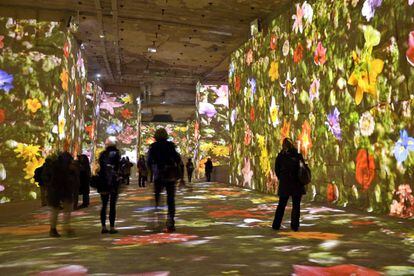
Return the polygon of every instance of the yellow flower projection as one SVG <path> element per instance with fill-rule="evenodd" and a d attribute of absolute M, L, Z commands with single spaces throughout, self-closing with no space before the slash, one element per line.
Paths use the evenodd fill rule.
<path fill-rule="evenodd" d="M 63 106 L 62 105 L 61 111 L 58 118 L 58 134 L 60 139 L 66 138 L 65 137 L 65 130 L 66 120 Z"/>
<path fill-rule="evenodd" d="M 272 96 L 272 99 L 270 109 L 270 116 L 273 127 L 276 127 L 279 123 L 278 115 L 279 111 L 279 107 L 280 106 L 276 105 L 276 101 L 274 96 Z"/>
<path fill-rule="evenodd" d="M 30 160 L 34 158 L 39 155 L 40 147 L 41 146 L 31 145 L 27 145 L 22 143 L 18 143 L 16 148 L 14 150 L 15 153 L 19 153 L 17 155 L 17 157 L 22 158 L 26 160 Z"/>
<path fill-rule="evenodd" d="M 121 99 L 123 103 L 127 104 L 131 104 L 133 103 L 133 99 L 131 95 L 127 95 L 121 98 Z"/>
<path fill-rule="evenodd" d="M 216 146 L 212 148 L 212 151 L 214 155 L 218 156 L 225 157 L 229 156 L 230 152 L 229 147 L 227 146 Z"/>
<path fill-rule="evenodd" d="M 64 69 L 60 75 L 60 79 L 62 83 L 62 88 L 64 91 L 68 91 L 68 86 L 69 76 L 68 71 Z"/>
<path fill-rule="evenodd" d="M 29 112 L 36 113 L 42 106 L 42 105 L 39 100 L 35 98 L 36 99 L 27 99 L 26 102 L 27 108 L 31 111 Z"/>
<path fill-rule="evenodd" d="M 270 165 L 269 156 L 266 144 L 265 137 L 262 135 L 256 134 L 256 136 L 260 149 L 260 166 L 262 170 L 265 174 L 268 174 L 270 171 L 271 170 Z"/>
<path fill-rule="evenodd" d="M 209 142 L 207 143 L 201 143 L 200 146 L 200 150 L 203 151 L 207 152 L 213 149 L 214 145 L 213 143 Z"/>
<path fill-rule="evenodd" d="M 363 93 L 369 93 L 377 97 L 377 90 L 376 86 L 377 80 L 377 76 L 382 72 L 384 64 L 383 60 L 378 59 L 374 59 L 368 62 L 367 69 L 359 72 L 354 71 L 348 80 L 348 84 L 353 86 L 357 86 L 355 97 L 355 101 L 358 106 L 363 98 Z M 358 62 L 358 59 L 353 59 L 357 62 Z"/>
<path fill-rule="evenodd" d="M 273 61 L 271 64 L 271 66 L 269 72 L 269 77 L 270 77 L 272 82 L 273 82 L 279 79 L 279 73 L 278 68 L 279 70 L 279 65 L 278 63 Z"/>
<path fill-rule="evenodd" d="M 42 166 L 45 160 L 44 158 L 39 158 L 33 157 L 32 159 L 26 162 L 26 166 L 24 169 L 25 174 L 26 172 L 24 179 L 30 179 L 30 183 L 34 183 L 34 178 L 33 180 L 34 172 L 38 167 Z"/>

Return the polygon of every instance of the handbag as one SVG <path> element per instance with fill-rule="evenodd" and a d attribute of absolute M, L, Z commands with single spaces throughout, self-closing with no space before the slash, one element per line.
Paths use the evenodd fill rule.
<path fill-rule="evenodd" d="M 304 161 L 305 160 L 301 159 L 299 161 L 299 165 L 298 176 L 300 183 L 305 186 L 311 182 L 311 171 L 309 167 Z"/>

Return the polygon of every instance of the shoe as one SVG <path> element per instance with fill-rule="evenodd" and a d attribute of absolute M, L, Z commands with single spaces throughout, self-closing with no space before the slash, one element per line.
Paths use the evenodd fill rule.
<path fill-rule="evenodd" d="M 117 234 L 118 232 L 118 230 L 112 229 L 110 229 L 109 232 L 109 234 Z"/>
<path fill-rule="evenodd" d="M 272 229 L 276 231 L 280 230 L 280 227 L 272 226 Z"/>
<path fill-rule="evenodd" d="M 105 228 L 101 230 L 101 234 L 106 234 L 110 232 Z"/>
<path fill-rule="evenodd" d="M 56 228 L 51 228 L 49 232 L 49 236 L 52 237 L 56 237 L 54 238 L 61 237 L 61 235 L 57 232 Z"/>
<path fill-rule="evenodd" d="M 66 236 L 69 237 L 75 237 L 76 235 L 75 236 L 75 231 L 72 229 L 70 229 L 66 231 Z"/>
<path fill-rule="evenodd" d="M 166 225 L 166 229 L 167 227 L 166 231 L 169 233 L 173 232 L 177 229 L 175 227 L 175 223 L 174 219 L 171 219 L 171 218 L 167 220 Z"/>
<path fill-rule="evenodd" d="M 295 232 L 296 232 L 300 229 L 297 227 L 291 227 L 291 230 Z"/>
<path fill-rule="evenodd" d="M 167 233 L 172 233 L 176 231 L 176 228 L 174 226 L 170 226 L 170 227 L 165 228 L 164 232 Z"/>

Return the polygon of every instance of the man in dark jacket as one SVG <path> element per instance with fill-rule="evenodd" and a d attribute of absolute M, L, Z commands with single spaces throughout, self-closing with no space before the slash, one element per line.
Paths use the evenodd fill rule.
<path fill-rule="evenodd" d="M 180 176 L 179 165 L 181 161 L 181 157 L 177 152 L 173 142 L 167 141 L 168 135 L 164 127 L 156 130 L 154 137 L 156 141 L 150 146 L 147 163 L 151 168 L 154 175 L 154 191 L 156 208 L 158 208 L 160 199 L 160 194 L 165 186 L 167 193 L 168 214 L 167 227 L 167 231 L 171 232 L 175 231 L 175 223 L 174 219 L 175 215 L 175 185 L 177 180 Z"/>
<path fill-rule="evenodd" d="M 188 177 L 188 182 L 191 183 L 192 179 L 193 169 L 194 171 L 194 166 L 191 158 L 188 158 L 188 160 L 186 164 L 187 173 Z"/>
<path fill-rule="evenodd" d="M 294 146 L 292 140 L 286 137 L 283 142 L 283 148 L 276 158 L 275 171 L 279 181 L 278 193 L 279 197 L 279 203 L 277 208 L 272 226 L 272 229 L 279 230 L 280 228 L 284 213 L 289 197 L 292 196 L 291 230 L 298 231 L 299 227 L 300 211 L 300 206 L 302 195 L 306 193 L 304 185 L 300 183 L 298 175 L 299 167 L 299 161 L 304 159 Z"/>
<path fill-rule="evenodd" d="M 205 164 L 205 173 L 207 182 L 210 182 L 211 180 L 211 174 L 213 170 L 213 164 L 211 160 L 211 158 L 208 158 Z"/>
<path fill-rule="evenodd" d="M 98 191 L 101 196 L 102 206 L 100 214 L 101 223 L 102 227 L 101 233 L 104 234 L 106 233 L 115 234 L 118 232 L 115 228 L 116 210 L 116 205 L 119 192 L 120 180 L 120 162 L 121 158 L 119 150 L 116 147 L 116 137 L 109 137 L 106 141 L 106 148 L 101 154 L 99 158 L 99 163 L 100 167 L 99 174 L 100 181 L 99 179 Z M 108 231 L 106 227 L 106 214 L 108 202 L 110 203 L 109 222 L 110 220 L 110 230 Z"/>
<path fill-rule="evenodd" d="M 82 154 L 78 156 L 79 166 L 79 171 L 80 183 L 79 194 L 82 194 L 82 199 L 83 197 L 82 204 L 77 208 L 85 208 L 89 206 L 90 198 L 89 193 L 90 195 L 90 188 L 91 170 L 89 160 L 87 156 L 88 155 Z M 75 199 L 77 206 L 77 199 Z"/>

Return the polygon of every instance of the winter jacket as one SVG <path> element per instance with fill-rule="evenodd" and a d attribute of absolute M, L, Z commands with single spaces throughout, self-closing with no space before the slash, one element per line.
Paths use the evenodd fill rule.
<path fill-rule="evenodd" d="M 280 196 L 287 196 L 302 195 L 306 193 L 305 188 L 300 182 L 298 176 L 299 164 L 299 160 L 303 160 L 302 155 L 298 153 L 296 149 L 292 149 L 287 151 L 283 150 L 279 153 L 276 159 L 275 166 L 275 171 L 279 181 L 278 194 Z"/>
<path fill-rule="evenodd" d="M 118 193 L 120 184 L 120 162 L 121 158 L 119 150 L 115 146 L 110 146 L 105 149 L 101 154 L 99 158 L 99 163 L 100 167 L 99 174 L 99 184 L 97 188 L 99 193 Z"/>
<path fill-rule="evenodd" d="M 176 149 L 174 143 L 166 140 L 163 140 L 152 143 L 150 147 L 148 154 L 148 158 L 147 163 L 150 167 L 152 171 L 155 181 L 160 180 L 171 181 L 171 176 L 168 170 L 165 170 L 166 167 L 174 167 L 176 175 L 177 180 L 181 174 L 179 164 L 180 166 L 181 158 Z"/>

